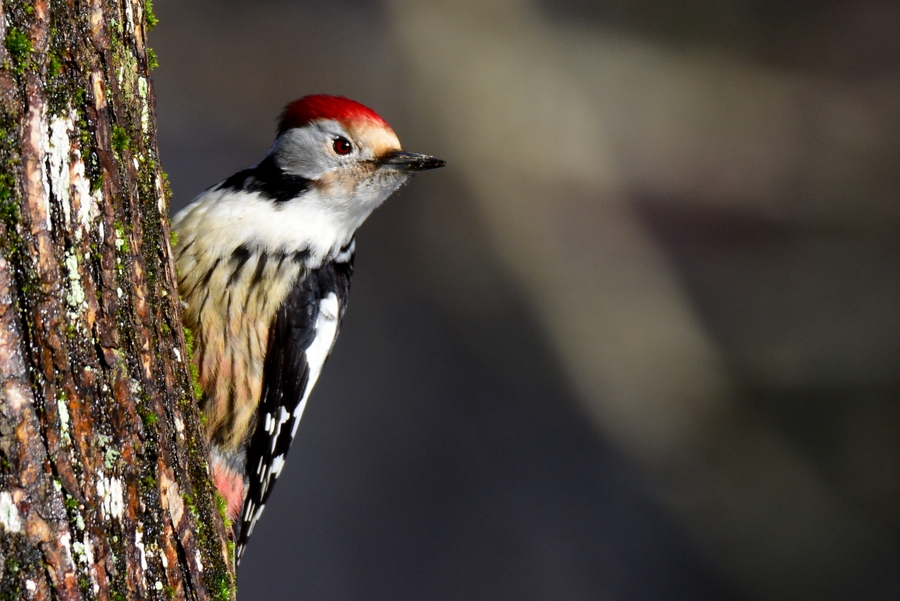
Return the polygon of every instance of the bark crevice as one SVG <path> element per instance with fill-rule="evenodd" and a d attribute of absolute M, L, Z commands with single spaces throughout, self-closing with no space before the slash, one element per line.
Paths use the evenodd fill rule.
<path fill-rule="evenodd" d="M 142 1 L 37 1 L 0 3 L 0 188 L 0 599 L 232 599 L 234 590 L 227 540 L 210 482 L 183 334 L 167 224 L 168 192 L 158 161 L 154 104 Z"/>

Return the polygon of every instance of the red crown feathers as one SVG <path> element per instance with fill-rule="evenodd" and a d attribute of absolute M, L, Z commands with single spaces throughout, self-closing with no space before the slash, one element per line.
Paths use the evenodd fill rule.
<path fill-rule="evenodd" d="M 373 110 L 357 102 L 341 96 L 321 95 L 308 95 L 287 105 L 280 119 L 278 129 L 278 136 L 290 129 L 303 126 L 317 119 L 329 119 L 344 122 L 359 120 L 367 120 L 374 121 L 388 128 L 388 124 Z"/>

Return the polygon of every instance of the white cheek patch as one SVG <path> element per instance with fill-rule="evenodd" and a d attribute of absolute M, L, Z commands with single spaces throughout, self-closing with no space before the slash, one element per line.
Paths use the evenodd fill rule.
<path fill-rule="evenodd" d="M 327 152 L 333 137 L 348 135 L 337 123 L 325 121 L 318 124 L 291 129 L 277 139 L 271 151 L 280 154 L 282 167 L 289 173 L 313 180 L 318 180 L 329 170 L 334 168 L 339 162 L 338 157 Z"/>

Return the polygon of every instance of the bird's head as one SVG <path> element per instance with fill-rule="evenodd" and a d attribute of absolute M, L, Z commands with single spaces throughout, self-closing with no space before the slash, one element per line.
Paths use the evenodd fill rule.
<path fill-rule="evenodd" d="M 339 96 L 315 95 L 302 98 L 288 105 L 281 117 L 275 142 L 267 156 L 253 168 L 240 171 L 204 192 L 174 218 L 174 225 L 186 245 L 192 246 L 192 255 L 201 254 L 212 261 L 231 254 L 238 248 L 285 253 L 299 252 L 308 253 L 308 265 L 315 266 L 341 255 L 352 241 L 356 231 L 372 211 L 416 172 L 444 166 L 445 162 L 429 156 L 404 152 L 393 130 L 378 114 L 361 104 Z"/>
<path fill-rule="evenodd" d="M 287 106 L 281 117 L 277 138 L 271 153 L 277 164 L 285 173 L 310 180 L 323 199 L 340 204 L 365 205 L 377 205 L 407 180 L 414 172 L 442 167 L 446 162 L 426 155 L 404 152 L 396 135 L 386 121 L 371 109 L 359 103 L 340 96 L 312 95 L 297 100 Z"/>

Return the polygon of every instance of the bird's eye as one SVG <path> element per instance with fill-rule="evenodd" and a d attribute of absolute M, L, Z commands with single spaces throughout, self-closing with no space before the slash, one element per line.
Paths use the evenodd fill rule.
<path fill-rule="evenodd" d="M 342 137 L 337 137 L 333 142 L 333 150 L 339 155 L 346 155 L 350 154 L 353 148 L 351 143 L 346 139 Z"/>

